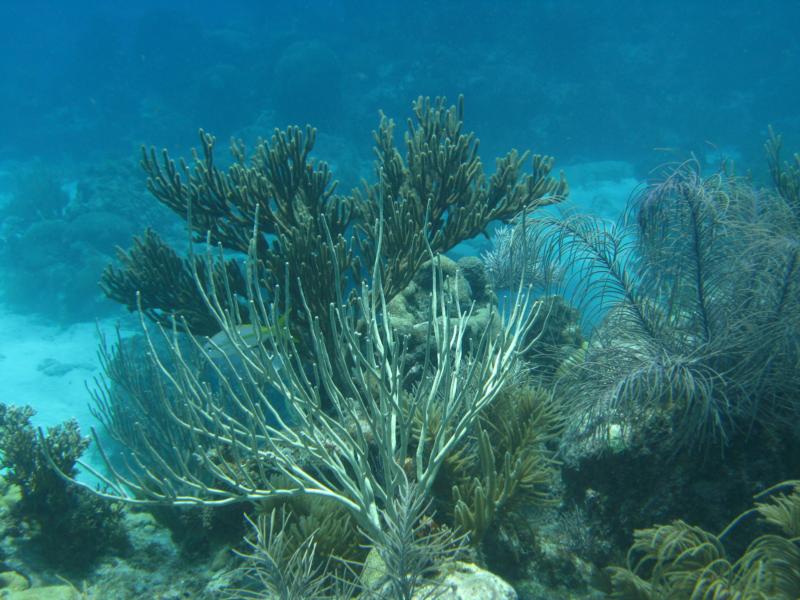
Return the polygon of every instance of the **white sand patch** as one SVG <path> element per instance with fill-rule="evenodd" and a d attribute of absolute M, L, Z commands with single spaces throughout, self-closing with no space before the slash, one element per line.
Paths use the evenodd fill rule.
<path fill-rule="evenodd" d="M 38 412 L 31 421 L 40 426 L 51 426 L 72 418 L 77 419 L 84 434 L 97 423 L 89 411 L 90 397 L 85 384 L 101 374 L 97 351 L 99 341 L 96 323 L 81 323 L 62 328 L 28 316 L 12 313 L 0 306 L 0 380 L 3 386 L 0 401 L 15 405 L 30 405 Z M 113 321 L 99 324 L 109 337 L 113 339 Z"/>

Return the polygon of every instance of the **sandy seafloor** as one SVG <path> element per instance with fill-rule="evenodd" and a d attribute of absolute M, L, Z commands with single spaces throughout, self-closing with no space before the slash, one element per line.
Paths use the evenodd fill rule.
<path fill-rule="evenodd" d="M 85 432 L 96 423 L 89 409 L 90 395 L 86 387 L 102 373 L 97 354 L 100 329 L 113 340 L 115 321 L 109 319 L 95 323 L 78 323 L 62 327 L 32 316 L 13 313 L 0 304 L 0 379 L 3 383 L 3 396 L 1 401 L 8 404 L 32 406 L 37 412 L 32 421 L 38 426 L 51 426 L 75 417 Z"/>

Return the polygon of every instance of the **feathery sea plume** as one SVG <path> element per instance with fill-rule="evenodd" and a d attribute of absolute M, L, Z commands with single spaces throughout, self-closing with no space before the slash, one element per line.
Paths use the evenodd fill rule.
<path fill-rule="evenodd" d="M 669 170 L 664 178 L 643 188 L 633 198 L 621 223 L 613 224 L 586 216 L 538 219 L 534 237 L 540 263 L 563 268 L 566 274 L 560 290 L 582 309 L 586 327 L 593 331 L 583 359 L 562 379 L 585 419 L 584 430 L 605 438 L 627 436 L 647 422 L 668 438 L 668 444 L 675 449 L 719 443 L 724 445 L 733 430 L 759 424 L 769 427 L 786 410 L 791 388 L 799 383 L 796 369 L 800 299 L 796 272 L 797 233 L 775 216 L 787 210 L 782 196 L 754 188 L 751 183 L 724 170 L 704 177 L 697 162 L 689 161 Z"/>

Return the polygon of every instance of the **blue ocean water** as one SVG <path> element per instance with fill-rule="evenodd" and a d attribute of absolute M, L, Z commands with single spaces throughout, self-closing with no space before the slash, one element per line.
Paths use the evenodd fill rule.
<path fill-rule="evenodd" d="M 199 126 L 226 140 L 232 135 L 252 139 L 276 126 L 309 122 L 353 152 L 356 158 L 369 160 L 370 135 L 380 109 L 401 121 L 418 95 L 466 97 L 468 125 L 480 134 L 487 156 L 513 146 L 556 155 L 564 167 L 576 161 L 625 160 L 645 168 L 661 158 L 655 147 L 704 155 L 729 148 L 745 159 L 760 159 L 760 141 L 769 122 L 791 139 L 797 133 L 798 43 L 794 26 L 800 10 L 796 2 L 703 1 L 658 3 L 627 1 L 571 2 L 232 2 L 223 6 L 213 2 L 3 2 L 0 66 L 2 73 L 1 156 L 7 160 L 96 160 L 134 155 L 141 143 L 185 149 L 194 143 Z"/>
<path fill-rule="evenodd" d="M 571 183 L 570 211 L 588 212 L 610 221 L 619 218 L 631 194 L 661 165 L 693 159 L 708 174 L 729 160 L 761 186 L 771 181 L 763 147 L 771 126 L 784 137 L 785 159 L 800 148 L 800 2 L 739 0 L 670 1 L 598 0 L 500 2 L 396 0 L 200 1 L 0 0 L 0 380 L 7 382 L 7 402 L 32 405 L 39 412 L 33 421 L 48 426 L 76 416 L 84 428 L 95 425 L 83 382 L 99 375 L 94 320 L 107 333 L 118 319 L 132 332 L 139 325 L 122 306 L 107 299 L 98 285 L 102 271 L 149 226 L 182 252 L 188 238 L 181 220 L 150 197 L 139 161 L 142 147 L 168 150 L 172 157 L 190 157 L 201 129 L 217 137 L 217 165 L 231 164 L 228 140 L 242 140 L 249 149 L 278 128 L 310 125 L 318 129 L 313 158 L 328 162 L 343 194 L 374 178 L 373 133 L 383 112 L 396 121 L 399 140 L 418 96 L 465 98 L 465 129 L 476 131 L 486 172 L 494 172 L 494 160 L 512 148 L 553 156 Z M 487 235 L 452 248 L 451 257 L 479 256 L 492 247 Z"/>

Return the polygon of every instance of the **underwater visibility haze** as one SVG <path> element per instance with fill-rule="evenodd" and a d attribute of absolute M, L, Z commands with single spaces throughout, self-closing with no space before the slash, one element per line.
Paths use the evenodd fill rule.
<path fill-rule="evenodd" d="M 796 600 L 800 595 L 800 42 L 800 4 L 793 1 L 531 2 L 304 0 L 295 2 L 9 1 L 0 4 L 0 517 L 0 596 L 9 599 L 439 599 Z"/>

